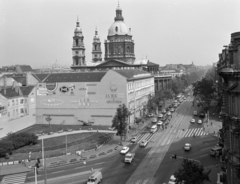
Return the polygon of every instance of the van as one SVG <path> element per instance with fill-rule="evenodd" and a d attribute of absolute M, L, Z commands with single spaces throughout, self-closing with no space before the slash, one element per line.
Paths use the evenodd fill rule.
<path fill-rule="evenodd" d="M 88 180 L 87 184 L 100 184 L 102 180 L 102 173 L 99 171 L 97 171 L 93 173 L 88 179 Z"/>
<path fill-rule="evenodd" d="M 216 146 L 212 148 L 211 147 L 210 153 L 212 156 L 221 155 L 222 155 L 222 147 Z"/>

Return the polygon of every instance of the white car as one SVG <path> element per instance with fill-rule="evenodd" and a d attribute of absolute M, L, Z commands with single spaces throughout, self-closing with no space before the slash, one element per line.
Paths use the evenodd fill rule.
<path fill-rule="evenodd" d="M 173 112 L 176 110 L 173 108 L 171 108 L 170 111 Z"/>
<path fill-rule="evenodd" d="M 162 121 L 158 121 L 157 125 L 159 126 L 163 125 L 163 122 Z"/>
<path fill-rule="evenodd" d="M 194 123 L 195 123 L 195 119 L 193 119 L 189 122 Z"/>
<path fill-rule="evenodd" d="M 170 179 L 168 184 L 175 184 L 176 179 L 174 175 L 171 175 Z"/>
<path fill-rule="evenodd" d="M 202 120 L 199 119 L 198 122 L 198 124 L 202 124 Z"/>
<path fill-rule="evenodd" d="M 163 117 L 163 114 L 159 114 L 158 117 L 161 118 Z"/>
<path fill-rule="evenodd" d="M 145 147 L 148 143 L 148 142 L 149 141 L 145 140 L 141 142 L 140 145 L 141 147 Z"/>
<path fill-rule="evenodd" d="M 167 112 L 164 108 L 162 111 L 163 115 L 164 114 Z"/>
<path fill-rule="evenodd" d="M 125 154 L 128 153 L 129 149 L 129 147 L 123 147 L 121 151 L 120 152 L 121 154 Z"/>
<path fill-rule="evenodd" d="M 191 147 L 191 144 L 187 143 L 184 145 L 184 150 L 186 151 L 190 151 Z"/>
<path fill-rule="evenodd" d="M 133 137 L 131 140 L 132 143 L 136 143 L 137 139 L 137 137 Z"/>
<path fill-rule="evenodd" d="M 170 116 L 171 116 L 171 112 L 168 112 L 167 115 Z"/>

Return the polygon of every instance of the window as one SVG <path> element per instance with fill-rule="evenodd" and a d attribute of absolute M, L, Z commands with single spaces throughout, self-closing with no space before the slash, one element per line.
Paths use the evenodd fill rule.
<path fill-rule="evenodd" d="M 10 112 L 8 112 L 8 117 L 10 117 Z"/>
<path fill-rule="evenodd" d="M 25 114 L 28 114 L 28 112 L 26 108 L 25 109 Z"/>
<path fill-rule="evenodd" d="M 24 103 L 24 99 L 21 99 L 20 102 L 20 104 L 23 104 Z"/>
<path fill-rule="evenodd" d="M 18 115 L 18 109 L 16 109 L 16 115 Z"/>
<path fill-rule="evenodd" d="M 20 110 L 21 115 L 22 114 L 24 114 L 24 109 L 22 107 Z"/>
<path fill-rule="evenodd" d="M 13 99 L 12 101 L 12 105 L 14 106 L 15 105 L 15 101 Z"/>

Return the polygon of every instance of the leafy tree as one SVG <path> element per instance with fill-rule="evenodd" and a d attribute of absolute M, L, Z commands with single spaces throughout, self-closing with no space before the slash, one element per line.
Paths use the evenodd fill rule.
<path fill-rule="evenodd" d="M 198 100 L 200 104 L 203 108 L 206 112 L 207 111 L 210 105 L 211 101 L 212 100 L 214 95 L 215 89 L 213 86 L 213 81 L 209 79 L 203 78 L 201 79 L 203 80 L 195 82 L 193 85 L 193 94 L 196 100 Z"/>
<path fill-rule="evenodd" d="M 128 109 L 125 104 L 121 104 L 123 105 L 119 105 L 119 107 L 117 108 L 115 116 L 113 117 L 112 124 L 112 128 L 115 128 L 117 131 L 117 135 L 120 135 L 121 137 L 121 145 L 122 143 L 122 136 L 125 135 L 126 135 L 127 128 L 128 122 L 128 118 L 130 114 L 129 110 Z"/>
<path fill-rule="evenodd" d="M 146 108 L 149 114 L 150 113 L 156 112 L 157 106 L 157 105 L 155 101 L 154 96 L 150 95 L 148 97 L 147 105 L 146 103 Z"/>
<path fill-rule="evenodd" d="M 8 139 L 4 139 L 0 141 L 0 157 L 5 157 L 7 153 L 11 154 L 14 149 L 14 147 L 11 141 L 7 140 Z"/>
<path fill-rule="evenodd" d="M 174 174 L 174 175 L 176 179 L 176 184 L 183 184 L 181 183 L 188 184 L 204 184 L 205 181 L 209 181 L 210 183 L 209 174 L 211 171 L 212 170 L 205 171 L 203 166 L 196 162 L 185 159 L 184 161 L 183 159 L 182 167 L 177 170 Z"/>

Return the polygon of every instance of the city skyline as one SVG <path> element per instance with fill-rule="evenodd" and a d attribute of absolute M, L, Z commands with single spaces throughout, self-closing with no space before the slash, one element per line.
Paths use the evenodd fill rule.
<path fill-rule="evenodd" d="M 162 66 L 168 64 L 189 64 L 193 62 L 196 65 L 207 65 L 217 62 L 218 58 L 216 54 L 230 41 L 229 33 L 239 31 L 240 21 L 231 21 L 240 16 L 238 9 L 240 2 L 234 0 L 230 2 L 228 1 L 193 1 L 188 0 L 180 1 L 175 0 L 165 1 L 138 1 L 134 0 L 130 1 L 122 0 L 120 4 L 125 23 L 131 30 L 135 44 L 135 51 L 136 61 L 147 58 L 151 61 Z M 62 0 L 58 1 L 32 1 L 24 0 L 18 1 L 0 1 L 1 12 L 0 29 L 0 67 L 19 64 L 27 64 L 35 68 L 41 67 L 45 65 L 53 64 L 57 60 L 59 65 L 72 65 L 72 39 L 76 23 L 78 17 L 83 34 L 86 51 L 86 59 L 87 63 L 92 62 L 92 44 L 96 26 L 101 40 L 102 56 L 104 59 L 104 40 L 107 39 L 108 30 L 114 21 L 115 11 L 118 5 L 118 1 L 103 0 L 97 1 L 66 1 Z"/>

